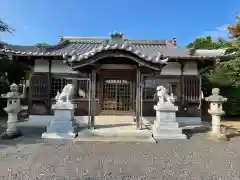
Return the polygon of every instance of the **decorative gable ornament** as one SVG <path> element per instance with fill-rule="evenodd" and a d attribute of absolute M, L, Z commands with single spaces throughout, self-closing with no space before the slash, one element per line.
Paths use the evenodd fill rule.
<path fill-rule="evenodd" d="M 120 45 L 124 44 L 123 32 L 122 34 L 122 32 L 118 32 L 114 31 L 116 32 L 109 33 L 110 37 L 110 39 L 108 43 L 108 45 L 113 46 L 117 44 L 118 46 L 122 46 Z"/>

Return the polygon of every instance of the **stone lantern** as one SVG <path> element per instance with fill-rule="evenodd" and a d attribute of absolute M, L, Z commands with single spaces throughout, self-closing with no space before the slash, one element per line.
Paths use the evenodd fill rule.
<path fill-rule="evenodd" d="M 22 109 L 21 105 L 20 104 L 20 100 L 25 98 L 25 88 L 23 85 L 23 93 L 22 95 L 19 91 L 19 87 L 17 84 L 13 83 L 10 87 L 10 92 L 1 95 L 1 98 L 7 99 L 7 107 L 4 108 L 4 111 L 8 113 L 7 128 L 5 132 L 1 135 L 1 139 L 12 139 L 21 136 L 21 133 L 17 126 L 18 124 L 18 114 Z"/>
<path fill-rule="evenodd" d="M 209 95 L 211 96 L 205 98 L 206 101 L 210 102 L 210 109 L 209 107 L 208 112 L 212 117 L 212 128 L 211 135 L 218 138 L 227 137 L 223 134 L 221 134 L 220 125 L 221 127 L 221 118 L 225 113 L 222 108 L 222 104 L 227 101 L 227 98 L 224 97 L 220 95 L 220 91 L 219 88 L 213 88 L 212 91 L 212 95 Z"/>

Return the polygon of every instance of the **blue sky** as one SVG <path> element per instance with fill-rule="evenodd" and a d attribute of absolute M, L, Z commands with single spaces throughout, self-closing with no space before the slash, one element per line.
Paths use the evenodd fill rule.
<path fill-rule="evenodd" d="M 109 32 L 116 31 L 122 31 L 127 38 L 141 38 L 170 39 L 176 36 L 178 45 L 183 46 L 197 37 L 205 35 L 220 36 L 226 36 L 226 30 L 224 30 L 224 25 L 233 23 L 235 21 L 234 17 L 240 12 L 240 0 L 208 0 L 122 0 L 120 1 L 108 0 L 20 0 L 1 0 L 0 7 L 0 17 L 6 22 L 16 29 L 15 35 L 0 33 L 0 40 L 15 44 L 34 44 L 38 42 L 46 42 L 50 44 L 56 44 L 59 35 L 68 36 L 108 36 Z"/>

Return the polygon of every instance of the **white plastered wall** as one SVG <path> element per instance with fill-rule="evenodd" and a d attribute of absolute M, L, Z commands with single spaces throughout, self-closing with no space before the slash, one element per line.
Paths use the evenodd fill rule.
<path fill-rule="evenodd" d="M 49 62 L 46 60 L 35 60 L 34 68 L 34 72 L 49 72 Z"/>
<path fill-rule="evenodd" d="M 186 62 L 183 70 L 183 75 L 198 75 L 199 71 L 198 73 L 197 63 L 195 62 L 188 62 L 187 64 Z"/>
<path fill-rule="evenodd" d="M 176 62 L 169 62 L 162 70 L 161 75 L 181 75 L 181 67 L 180 63 Z M 186 64 L 184 65 L 183 74 L 186 75 L 198 75 L 197 63 L 195 62 L 188 62 L 183 64 Z"/>
<path fill-rule="evenodd" d="M 162 70 L 161 75 L 181 75 L 181 67 L 180 63 L 176 62 L 169 62 Z M 61 60 L 54 60 L 52 61 L 51 72 L 54 73 L 76 73 L 76 72 L 71 70 L 68 66 L 68 65 L 63 63 Z M 185 75 L 198 75 L 197 63 L 195 62 L 187 62 L 186 64 L 185 62 L 183 73 Z M 35 72 L 49 72 L 49 62 L 46 60 L 35 60 L 34 71 Z"/>
<path fill-rule="evenodd" d="M 54 73 L 69 73 L 73 74 L 71 73 L 76 73 L 76 72 L 71 70 L 71 69 L 68 65 L 63 63 L 62 60 L 54 60 L 52 61 L 51 72 Z"/>
<path fill-rule="evenodd" d="M 161 74 L 162 75 L 181 75 L 181 67 L 180 63 L 176 62 L 168 62 L 168 64 L 164 67 L 163 68 Z"/>
<path fill-rule="evenodd" d="M 62 60 L 53 60 L 52 62 L 51 69 L 51 73 L 76 73 L 76 72 L 71 70 L 69 66 L 68 68 L 68 65 L 63 63 Z M 49 72 L 49 62 L 46 60 L 35 60 L 34 71 L 35 72 Z"/>

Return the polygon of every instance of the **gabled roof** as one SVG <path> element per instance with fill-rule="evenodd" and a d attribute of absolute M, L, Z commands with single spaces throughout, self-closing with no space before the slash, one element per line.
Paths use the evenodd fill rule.
<path fill-rule="evenodd" d="M 26 56 L 62 56 L 68 61 L 79 61 L 93 56 L 98 53 L 108 50 L 122 50 L 130 52 L 144 59 L 157 63 L 161 63 L 160 60 L 167 58 L 213 58 L 219 56 L 225 56 L 220 52 L 216 52 L 212 54 L 208 52 L 199 52 L 202 50 L 196 50 L 176 47 L 176 43 L 175 39 L 169 40 L 138 39 L 132 39 L 124 38 L 122 33 L 115 32 L 110 34 L 110 37 L 106 38 L 84 37 L 61 37 L 60 41 L 58 44 L 50 46 L 35 46 L 37 45 L 29 46 L 13 45 L 5 43 L 0 43 L 0 44 L 4 48 L 0 48 L 0 52 Z M 213 51 L 212 49 L 207 51 Z"/>

